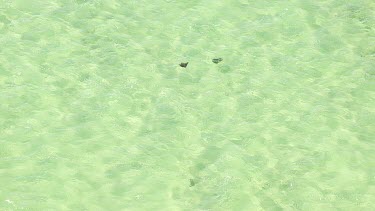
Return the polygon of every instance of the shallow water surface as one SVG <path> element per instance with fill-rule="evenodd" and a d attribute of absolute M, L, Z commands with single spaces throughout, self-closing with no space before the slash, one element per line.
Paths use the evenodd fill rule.
<path fill-rule="evenodd" d="M 214 1 L 210 0 L 143 0 L 131 1 L 109 0 L 52 0 L 48 1 L 0 0 L 0 210 L 374 210 L 374 183 L 375 93 L 375 2 L 370 0 L 330 0 L 318 1 L 296 0 L 287 1 L 243 0 Z M 220 63 L 213 63 L 213 58 L 224 58 Z M 183 62 L 190 62 L 185 69 L 178 65 Z"/>

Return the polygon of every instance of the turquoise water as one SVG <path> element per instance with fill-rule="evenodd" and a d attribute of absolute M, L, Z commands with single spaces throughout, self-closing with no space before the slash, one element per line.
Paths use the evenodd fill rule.
<path fill-rule="evenodd" d="M 0 0 L 0 210 L 250 210 L 375 210 L 375 147 L 375 2 L 370 0 L 329 0 L 321 1 L 293 0 L 289 1 L 241 0 L 216 1 L 210 0 L 127 0 L 51 0 L 47 1 L 15 0 Z M 224 60 L 215 65 L 211 59 L 220 57 Z M 187 68 L 180 68 L 180 62 L 189 62 Z"/>

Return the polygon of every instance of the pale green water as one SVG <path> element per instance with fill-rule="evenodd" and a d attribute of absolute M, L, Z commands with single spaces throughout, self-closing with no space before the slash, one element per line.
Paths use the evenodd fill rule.
<path fill-rule="evenodd" d="M 375 152 L 374 148 L 375 130 L 375 2 L 370 0 L 333 0 L 319 1 L 297 0 L 285 1 L 267 0 L 142 0 L 112 1 L 56 0 L 42 1 L 0 0 L 0 210 L 356 210 L 374 210 L 375 188 Z M 187 69 L 179 67 L 178 63 L 189 61 Z M 211 60 L 220 57 L 224 60 L 216 65 Z"/>

